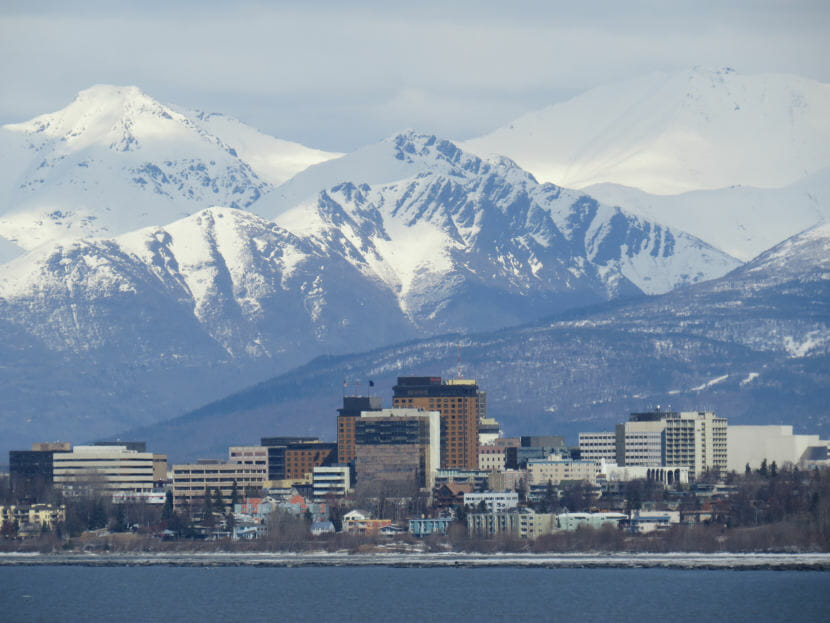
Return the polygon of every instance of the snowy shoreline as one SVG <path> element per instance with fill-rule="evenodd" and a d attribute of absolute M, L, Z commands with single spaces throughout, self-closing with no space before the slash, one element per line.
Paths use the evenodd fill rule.
<path fill-rule="evenodd" d="M 44 554 L 0 553 L 0 566 L 163 566 L 208 567 L 220 566 L 263 567 L 373 566 L 434 568 L 439 567 L 481 568 L 488 567 L 568 568 L 658 568 L 712 570 L 807 570 L 830 571 L 830 553 L 766 554 L 697 554 L 679 553 L 657 554 L 490 554 L 486 555 L 450 553 L 411 554 L 285 553 L 210 553 L 107 554 Z"/>

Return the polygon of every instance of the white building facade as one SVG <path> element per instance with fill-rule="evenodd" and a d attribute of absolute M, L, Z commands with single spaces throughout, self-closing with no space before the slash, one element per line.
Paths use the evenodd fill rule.
<path fill-rule="evenodd" d="M 72 451 L 55 453 L 53 457 L 53 476 L 55 485 L 67 491 L 81 492 L 90 490 L 108 492 L 152 492 L 154 487 L 154 454 L 149 452 L 141 452 L 130 450 L 125 446 L 111 445 L 113 446 L 75 446 Z"/>

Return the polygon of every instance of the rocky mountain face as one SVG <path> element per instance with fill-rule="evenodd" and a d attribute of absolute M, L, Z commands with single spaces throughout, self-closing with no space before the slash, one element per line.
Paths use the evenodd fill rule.
<path fill-rule="evenodd" d="M 112 236 L 148 226 L 166 224 L 213 205 L 247 208 L 264 193 L 309 165 L 336 156 L 266 136 L 230 118 L 198 112 L 181 110 L 161 104 L 134 87 L 96 86 L 81 92 L 67 108 L 21 123 L 0 127 L 0 235 L 27 250 L 45 242 L 61 238 Z"/>
<path fill-rule="evenodd" d="M 830 434 L 830 419 L 826 406 L 830 400 L 830 226 L 820 226 L 791 239 L 722 278 L 659 296 L 607 303 L 516 328 L 470 335 L 452 335 L 390 347 L 359 355 L 320 358 L 303 367 L 254 386 L 168 422 L 123 433 L 147 439 L 160 447 L 172 447 L 171 440 L 193 439 L 178 445 L 181 458 L 208 453 L 220 454 L 228 443 L 252 443 L 260 433 L 313 434 L 332 439 L 344 379 L 348 379 L 348 393 L 360 392 L 354 382 L 374 379 L 374 389 L 388 405 L 396 375 L 440 374 L 452 379 L 460 363 L 464 376 L 476 378 L 488 394 L 488 412 L 500 420 L 506 434 L 566 434 L 572 444 L 578 431 L 609 430 L 631 412 L 661 405 L 681 409 L 713 409 L 736 424 L 793 423 L 797 432 Z M 211 431 L 196 438 L 195 431 Z"/>
<path fill-rule="evenodd" d="M 675 74 L 656 73 L 634 80 L 597 87 L 568 101 L 528 114 L 485 136 L 460 143 L 461 147 L 483 156 L 494 152 L 508 156 L 540 180 L 577 188 L 604 203 L 686 232 L 745 262 L 772 246 L 812 226 L 830 220 L 830 85 L 791 75 L 742 75 L 728 68 L 717 70 L 695 69 Z"/>

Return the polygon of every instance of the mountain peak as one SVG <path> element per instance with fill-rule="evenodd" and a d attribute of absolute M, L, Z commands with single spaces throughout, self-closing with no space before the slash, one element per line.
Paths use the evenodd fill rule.
<path fill-rule="evenodd" d="M 182 115 L 156 101 L 135 86 L 96 85 L 80 92 L 68 106 L 56 112 L 44 114 L 26 122 L 4 126 L 11 131 L 40 136 L 47 140 L 57 140 L 65 143 L 68 151 L 76 151 L 93 144 L 103 144 L 116 151 L 132 151 L 140 147 L 138 135 L 147 134 L 154 136 L 177 133 L 177 127 L 186 121 Z"/>
<path fill-rule="evenodd" d="M 744 75 L 728 67 L 713 69 L 697 67 L 677 73 L 659 72 L 613 84 L 598 86 L 569 100 L 527 114 L 485 136 L 460 143 L 461 147 L 482 155 L 492 153 L 506 154 L 542 181 L 548 181 L 570 188 L 585 188 L 602 182 L 639 188 L 653 194 L 669 195 L 695 190 L 710 190 L 739 185 L 767 188 L 785 187 L 830 165 L 830 85 L 794 75 L 776 74 Z"/>

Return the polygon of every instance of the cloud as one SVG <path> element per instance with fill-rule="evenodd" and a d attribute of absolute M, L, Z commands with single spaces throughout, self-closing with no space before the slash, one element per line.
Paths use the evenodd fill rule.
<path fill-rule="evenodd" d="M 381 2 L 244 3 L 233 6 L 210 0 L 175 4 L 100 2 L 70 3 L 6 3 L 0 11 L 0 122 L 16 121 L 64 106 L 77 91 L 95 83 L 135 84 L 162 101 L 225 111 L 276 135 L 330 149 L 348 150 L 404 127 L 422 126 L 459 138 L 485 132 L 519 114 L 595 85 L 659 69 L 678 70 L 694 65 L 730 65 L 745 73 L 790 72 L 830 82 L 830 63 L 825 45 L 829 13 L 822 2 L 599 2 L 577 3 L 539 2 L 428 2 L 394 7 Z"/>

